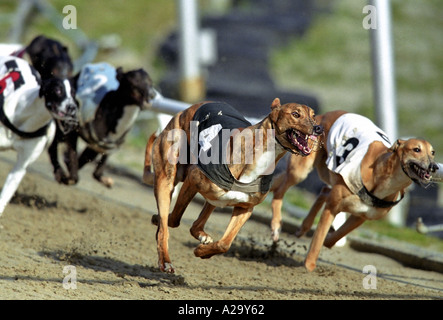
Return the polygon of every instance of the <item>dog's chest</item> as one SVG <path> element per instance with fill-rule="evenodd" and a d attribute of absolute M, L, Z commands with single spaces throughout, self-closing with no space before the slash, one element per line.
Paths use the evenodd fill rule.
<path fill-rule="evenodd" d="M 226 191 L 220 195 L 219 194 L 217 200 L 205 198 L 211 204 L 218 207 L 234 206 L 242 204 L 252 205 L 251 204 L 255 205 L 255 202 L 261 202 L 259 201 L 253 201 L 257 199 L 256 198 L 254 193 L 247 193 L 239 191 Z"/>
<path fill-rule="evenodd" d="M 372 206 L 366 204 L 356 195 L 351 195 L 343 200 L 342 207 L 340 211 L 348 212 L 356 216 L 364 218 L 370 220 L 377 220 L 381 218 L 386 215 L 387 211 L 386 209 L 376 208 Z"/>

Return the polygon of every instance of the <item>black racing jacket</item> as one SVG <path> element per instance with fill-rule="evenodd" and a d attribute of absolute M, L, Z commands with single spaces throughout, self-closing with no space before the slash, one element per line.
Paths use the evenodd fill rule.
<path fill-rule="evenodd" d="M 228 167 L 226 154 L 227 144 L 230 140 L 229 138 L 230 134 L 222 134 L 222 129 L 229 129 L 229 132 L 233 129 L 243 128 L 251 126 L 251 123 L 244 118 L 238 111 L 228 104 L 223 102 L 211 102 L 203 105 L 197 110 L 193 118 L 197 127 L 198 138 L 199 140 L 196 157 L 198 158 L 197 165 L 206 177 L 221 188 L 227 190 L 247 192 L 258 192 L 265 193 L 269 191 L 274 174 L 264 175 L 249 183 L 244 183 L 237 180 L 231 173 Z"/>

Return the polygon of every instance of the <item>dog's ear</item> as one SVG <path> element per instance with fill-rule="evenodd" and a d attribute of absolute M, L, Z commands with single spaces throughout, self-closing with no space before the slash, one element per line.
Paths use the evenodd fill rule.
<path fill-rule="evenodd" d="M 397 139 L 395 143 L 391 146 L 390 150 L 393 152 L 396 152 L 401 145 L 405 143 L 405 140 Z"/>
<path fill-rule="evenodd" d="M 117 74 L 116 75 L 116 79 L 120 82 L 122 79 L 124 74 L 123 69 L 122 67 L 118 67 L 116 70 Z"/>
<path fill-rule="evenodd" d="M 281 106 L 280 100 L 279 98 L 275 98 L 272 103 L 271 106 L 271 110 L 273 109 Z"/>
<path fill-rule="evenodd" d="M 281 106 L 280 100 L 279 98 L 275 98 L 272 103 L 271 106 L 271 111 L 270 115 L 269 115 L 272 122 L 275 123 L 277 122 L 279 114 L 278 108 Z"/>

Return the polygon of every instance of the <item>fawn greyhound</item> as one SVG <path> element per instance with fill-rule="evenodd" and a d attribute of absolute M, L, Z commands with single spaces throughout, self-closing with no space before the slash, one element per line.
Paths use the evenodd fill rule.
<path fill-rule="evenodd" d="M 385 133 L 365 117 L 343 111 L 333 111 L 317 117 L 325 131 L 325 147 L 305 157 L 291 156 L 286 170 L 281 177 L 282 183 L 275 186 L 272 204 L 273 216 L 271 227 L 274 241 L 278 240 L 281 223 L 281 214 L 282 198 L 289 187 L 304 180 L 312 169 L 316 167 L 319 178 L 327 184 L 321 191 L 296 235 L 300 237 L 309 231 L 319 210 L 325 205 L 305 260 L 305 266 L 310 272 L 314 269 L 322 245 L 331 248 L 339 240 L 367 220 L 376 220 L 384 217 L 402 198 L 406 189 L 413 181 L 421 185 L 429 184 L 439 167 L 434 160 L 434 150 L 430 143 L 422 139 L 398 140 L 391 145 Z M 346 212 L 352 214 L 339 229 L 328 234 L 332 221 L 338 212 Z"/>

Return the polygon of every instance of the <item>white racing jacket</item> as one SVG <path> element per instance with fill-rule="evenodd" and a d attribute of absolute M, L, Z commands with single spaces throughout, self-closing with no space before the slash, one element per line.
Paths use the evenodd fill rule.
<path fill-rule="evenodd" d="M 375 141 L 381 141 L 387 148 L 391 147 L 391 143 L 385 132 L 379 128 L 369 119 L 360 115 L 350 113 L 346 113 L 337 119 L 330 129 L 327 141 L 327 145 L 328 157 L 326 161 L 327 167 L 332 171 L 341 175 L 349 189 L 355 194 L 359 194 L 364 187 L 361 178 L 360 166 L 370 144 Z"/>

